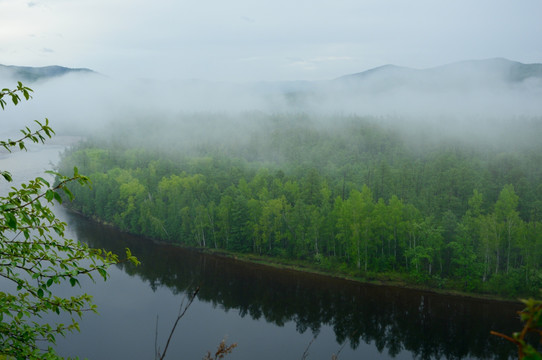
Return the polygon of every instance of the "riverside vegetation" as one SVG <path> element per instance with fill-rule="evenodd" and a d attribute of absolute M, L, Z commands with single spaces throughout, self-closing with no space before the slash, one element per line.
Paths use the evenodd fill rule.
<path fill-rule="evenodd" d="M 304 263 L 327 272 L 367 279 L 382 276 L 434 287 L 506 296 L 537 295 L 542 285 L 542 183 L 542 148 L 535 138 L 542 125 L 540 119 L 516 119 L 510 122 L 486 122 L 487 128 L 466 136 L 448 131 L 442 134 L 442 122 L 415 123 L 400 119 L 347 116 L 326 117 L 303 114 L 266 115 L 261 113 L 247 113 L 236 118 L 223 114 L 191 114 L 172 120 L 141 121 L 110 128 L 111 138 L 102 135 L 91 138 L 66 151 L 59 167 L 61 173 L 75 164 L 92 180 L 92 188 L 74 187 L 75 200 L 69 204 L 75 210 L 128 232 L 179 245 L 224 250 Z"/>

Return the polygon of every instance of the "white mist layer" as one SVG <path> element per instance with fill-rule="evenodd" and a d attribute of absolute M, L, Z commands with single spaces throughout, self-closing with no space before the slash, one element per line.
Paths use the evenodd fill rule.
<path fill-rule="evenodd" d="M 137 126 L 138 121 L 151 122 L 160 120 L 181 121 L 191 114 L 207 114 L 198 125 L 192 117 L 186 125 L 191 142 L 197 142 L 197 136 L 240 133 L 257 125 L 250 123 L 250 116 L 237 116 L 252 112 L 267 114 L 287 114 L 300 113 L 330 119 L 342 116 L 368 116 L 390 125 L 402 128 L 431 126 L 439 128 L 444 132 L 459 135 L 488 133 L 511 126 L 519 119 L 531 118 L 540 120 L 542 116 L 542 77 L 532 77 L 512 82 L 507 80 L 507 69 L 502 62 L 493 61 L 494 68 L 477 68 L 473 66 L 456 64 L 424 71 L 389 66 L 362 73 L 360 77 L 352 76 L 329 81 L 314 82 L 250 83 L 246 84 L 216 83 L 200 81 L 156 81 L 148 80 L 118 81 L 101 75 L 73 74 L 25 85 L 34 88 L 33 99 L 15 107 L 10 104 L 2 114 L 2 134 L 12 133 L 35 119 L 41 121 L 47 116 L 56 132 L 72 135 L 83 135 L 99 130 L 106 131 L 117 123 Z M 14 87 L 17 82 L 4 76 L 1 87 Z M 138 130 L 126 128 L 127 133 Z M 319 124 L 327 127 L 335 124 Z"/>

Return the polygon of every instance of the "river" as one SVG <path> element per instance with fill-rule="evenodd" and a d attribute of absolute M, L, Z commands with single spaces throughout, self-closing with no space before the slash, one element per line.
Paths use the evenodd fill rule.
<path fill-rule="evenodd" d="M 491 301 L 384 286 L 367 285 L 345 280 L 286 270 L 281 270 L 152 242 L 93 222 L 57 206 L 55 212 L 68 223 L 68 235 L 95 247 L 105 248 L 122 254 L 124 248 L 129 247 L 142 263 L 139 267 L 123 264 L 111 268 L 109 281 L 82 281 L 82 291 L 92 294 L 100 314 L 86 313 L 80 321 L 81 331 L 58 340 L 57 349 L 62 356 L 77 356 L 90 359 L 154 359 L 156 345 L 162 350 L 181 305 L 196 288 L 200 290 L 195 300 L 179 323 L 167 353 L 167 359 L 201 359 L 208 350 L 213 352 L 222 339 L 239 345 L 227 359 L 301 359 L 306 350 L 308 359 L 331 359 L 332 355 L 339 353 L 339 359 L 513 359 L 516 354 L 513 345 L 488 333 L 491 329 L 509 334 L 521 328 L 515 312 L 522 307 L 516 303 Z M 1 154 L 0 168 L 11 170 L 16 180 L 40 175 L 49 162 L 56 162 L 63 146 L 47 145 L 25 153 Z M 69 294 L 72 289 L 58 288 L 59 294 Z M 50 320 L 66 320 L 51 314 Z"/>

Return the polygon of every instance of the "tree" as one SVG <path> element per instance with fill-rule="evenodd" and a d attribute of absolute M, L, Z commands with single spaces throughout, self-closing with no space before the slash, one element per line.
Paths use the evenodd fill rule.
<path fill-rule="evenodd" d="M 117 255 L 103 250 L 94 249 L 65 237 L 65 224 L 56 217 L 51 208 L 53 204 L 63 202 L 59 191 L 63 190 L 69 198 L 74 197 L 66 185 L 72 182 L 77 182 L 84 185 L 89 183 L 89 179 L 81 175 L 75 167 L 73 176 L 67 177 L 57 173 L 48 172 L 57 177 L 54 185 L 41 176 L 17 187 L 12 186 L 8 194 L 0 195 L 0 277 L 5 282 L 0 293 L 0 355 L 22 359 L 60 359 L 51 345 L 55 343 L 56 337 L 79 328 L 76 318 L 81 316 L 84 311 L 96 311 L 96 307 L 92 302 L 91 296 L 85 293 L 67 298 L 55 296 L 55 287 L 62 283 L 68 283 L 73 287 L 79 284 L 79 279 L 83 276 L 93 277 L 96 273 L 106 280 L 108 267 L 120 261 Z M 32 130 L 28 127 L 22 130 L 22 137 L 16 140 L 0 141 L 0 146 L 9 152 L 15 149 L 26 150 L 25 142 L 42 143 L 53 135 L 55 131 L 49 126 L 49 122 L 46 118 L 44 124 L 36 120 L 37 130 Z M 21 101 L 21 95 L 28 101 L 32 90 L 19 83 L 17 87 L 12 90 L 5 88 L 0 91 L 0 105 L 3 110 L 7 103 L 6 98 L 16 105 Z M 50 313 L 67 313 L 71 319 L 71 323 L 67 325 L 42 323 L 39 319 Z M 8 172 L 0 169 L 0 174 L 4 181 L 12 182 L 12 175 Z M 136 264 L 137 260 L 127 249 L 126 260 Z M 45 348 L 39 345 L 43 342 Z"/>
<path fill-rule="evenodd" d="M 353 190 L 349 198 L 346 202 L 347 207 L 351 217 L 351 236 L 349 240 L 349 248 L 351 256 L 355 259 L 357 268 L 361 270 L 361 263 L 363 258 L 364 267 L 363 268 L 366 273 L 368 268 L 369 255 L 372 237 L 372 224 L 373 220 L 372 215 L 374 204 L 373 196 L 371 190 L 364 184 L 361 191 Z"/>
<path fill-rule="evenodd" d="M 448 247 L 451 251 L 452 274 L 458 278 L 464 280 L 464 284 L 467 289 L 471 290 L 475 290 L 475 283 L 482 278 L 482 272 L 485 265 L 480 261 L 485 257 L 481 253 L 479 260 L 476 252 L 476 246 L 483 247 L 480 243 L 481 223 L 481 209 L 483 202 L 483 195 L 474 189 L 472 197 L 468 200 L 469 207 L 464 216 L 461 222 L 457 224 L 457 234 L 452 241 L 448 242 Z"/>
<path fill-rule="evenodd" d="M 509 184 L 504 186 L 495 205 L 495 216 L 500 223 L 504 231 L 505 237 L 507 241 L 506 251 L 507 255 L 506 262 L 506 272 L 508 275 L 510 268 L 510 263 L 512 243 L 514 239 L 515 232 L 521 222 L 517 209 L 519 198 L 515 193 L 513 185 Z"/>
<path fill-rule="evenodd" d="M 398 242 L 405 236 L 400 236 L 403 232 L 406 223 L 404 220 L 404 204 L 397 196 L 393 195 L 390 199 L 388 203 L 388 213 L 387 220 L 392 230 L 393 244 L 393 266 L 395 270 L 395 266 L 399 263 L 398 255 L 398 248 L 405 248 Z"/>

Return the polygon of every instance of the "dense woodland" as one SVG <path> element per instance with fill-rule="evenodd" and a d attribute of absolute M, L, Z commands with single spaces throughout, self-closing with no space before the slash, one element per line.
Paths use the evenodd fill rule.
<path fill-rule="evenodd" d="M 92 180 L 92 188 L 71 187 L 76 200 L 69 205 L 84 214 L 129 232 L 172 243 L 305 261 L 330 272 L 351 274 L 365 279 L 384 274 L 434 286 L 512 296 L 537 293 L 542 286 L 542 149 L 535 136 L 542 133 L 542 119 L 466 122 L 456 129 L 445 119 L 431 122 L 383 118 L 363 118 L 354 116 L 318 117 L 305 114 L 264 115 L 247 113 L 233 119 L 231 115 L 202 114 L 183 115 L 174 120 L 146 121 L 111 126 L 109 135 L 92 137 L 68 150 L 59 166 L 61 172 L 68 172 L 75 166 Z"/>

